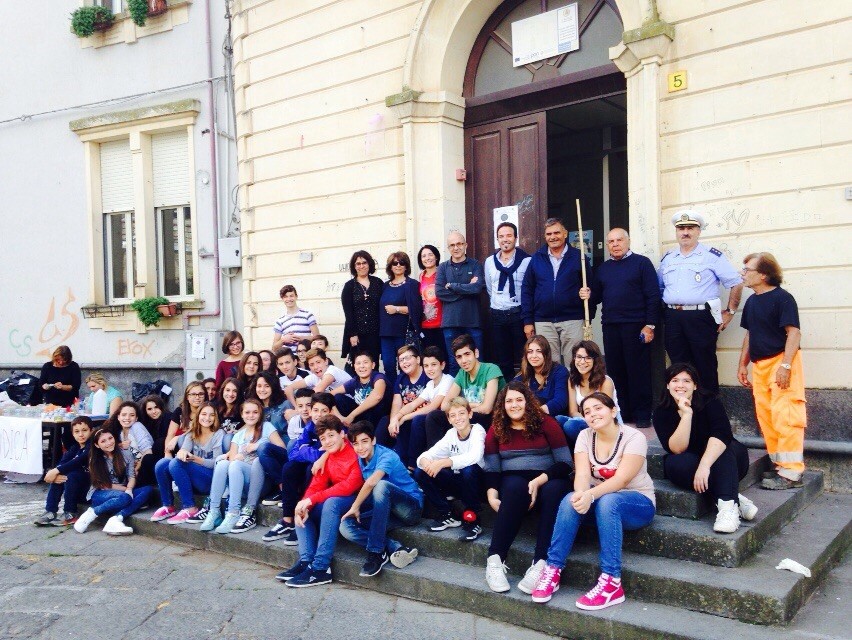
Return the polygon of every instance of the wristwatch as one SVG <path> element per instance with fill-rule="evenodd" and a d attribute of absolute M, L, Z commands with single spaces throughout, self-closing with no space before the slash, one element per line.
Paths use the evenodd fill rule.
<path fill-rule="evenodd" d="M 789 371 L 792 367 L 791 368 L 791 364 L 784 363 L 782 362 L 779 366 Z"/>
<path fill-rule="evenodd" d="M 733 309 L 727 308 L 726 310 L 729 314 L 734 315 L 736 315 L 737 311 L 737 309 Z"/>
<path fill-rule="evenodd" d="M 651 331 L 655 330 L 655 325 L 648 324 L 644 326 L 653 330 Z"/>

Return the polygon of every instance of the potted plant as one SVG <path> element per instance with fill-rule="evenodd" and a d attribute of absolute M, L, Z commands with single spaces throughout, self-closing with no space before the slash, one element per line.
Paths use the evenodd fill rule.
<path fill-rule="evenodd" d="M 168 5 L 167 0 L 148 0 L 148 11 L 147 15 L 150 17 L 158 16 L 164 13 L 168 10 Z"/>
<path fill-rule="evenodd" d="M 140 321 L 145 327 L 157 326 L 163 315 L 158 308 L 162 306 L 167 307 L 172 306 L 166 298 L 162 297 L 148 297 L 133 301 L 130 306 L 135 310 Z"/>
<path fill-rule="evenodd" d="M 85 6 L 77 9 L 71 15 L 72 20 L 71 27 L 73 32 L 79 37 L 89 37 L 96 31 L 105 31 L 111 26 L 114 20 L 114 15 L 109 9 L 99 6 Z"/>
<path fill-rule="evenodd" d="M 128 12 L 133 22 L 139 26 L 145 26 L 147 17 L 159 16 L 167 10 L 167 4 L 166 0 L 127 0 L 127 6 Z"/>

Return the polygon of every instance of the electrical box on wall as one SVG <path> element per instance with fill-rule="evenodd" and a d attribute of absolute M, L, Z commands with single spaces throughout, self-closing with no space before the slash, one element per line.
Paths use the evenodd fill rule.
<path fill-rule="evenodd" d="M 191 330 L 185 332 L 185 384 L 195 380 L 202 380 L 208 377 L 213 377 L 218 363 L 224 356 L 221 350 L 221 344 L 224 337 L 225 331 Z"/>
<path fill-rule="evenodd" d="M 240 237 L 225 237 L 218 240 L 219 264 L 220 268 L 241 268 L 241 254 Z"/>

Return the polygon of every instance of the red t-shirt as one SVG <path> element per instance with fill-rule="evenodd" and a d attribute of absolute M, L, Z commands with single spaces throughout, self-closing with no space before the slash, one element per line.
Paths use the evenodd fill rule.
<path fill-rule="evenodd" d="M 420 293 L 423 303 L 423 314 L 420 328 L 429 329 L 441 328 L 442 312 L 442 303 L 437 297 L 435 291 L 435 283 L 437 275 L 437 271 L 430 276 L 423 274 L 420 277 Z"/>

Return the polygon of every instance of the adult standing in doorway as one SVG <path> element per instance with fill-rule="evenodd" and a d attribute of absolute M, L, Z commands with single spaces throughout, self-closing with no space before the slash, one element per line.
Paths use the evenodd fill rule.
<path fill-rule="evenodd" d="M 782 269 L 771 253 L 752 253 L 744 259 L 743 276 L 745 285 L 754 291 L 754 295 L 747 299 L 743 311 L 741 326 L 746 330 L 739 363 L 738 379 L 743 386 L 752 388 L 758 422 L 774 467 L 773 473 L 762 481 L 761 486 L 766 489 L 788 489 L 802 486 L 802 475 L 805 469 L 803 454 L 804 432 L 806 424 L 806 408 L 800 346 L 801 335 L 797 303 L 791 294 L 780 287 L 783 280 Z M 748 379 L 748 362 L 753 364 L 751 383 Z"/>
<path fill-rule="evenodd" d="M 706 225 L 703 215 L 691 210 L 683 210 L 673 215 L 672 220 L 678 245 L 663 256 L 658 271 L 658 280 L 664 305 L 665 333 L 665 348 L 672 363 L 690 362 L 696 366 L 706 391 L 717 395 L 719 388 L 716 349 L 718 334 L 726 328 L 736 314 L 743 288 L 742 277 L 719 250 L 699 242 L 701 231 Z M 730 290 L 727 306 L 723 309 L 719 294 L 719 284 Z"/>
<path fill-rule="evenodd" d="M 345 321 L 341 356 L 345 359 L 355 350 L 367 350 L 373 357 L 374 362 L 378 362 L 380 355 L 379 318 L 380 299 L 383 286 L 381 279 L 373 275 L 376 269 L 374 259 L 366 250 L 358 250 L 350 258 L 349 268 L 352 278 L 344 284 L 341 294 L 341 300 Z"/>
<path fill-rule="evenodd" d="M 301 339 L 311 339 L 319 334 L 319 328 L 314 314 L 298 306 L 298 295 L 295 287 L 289 284 L 282 287 L 279 294 L 285 306 L 285 313 L 276 322 L 273 328 L 272 352 L 283 346 L 294 347 Z"/>
<path fill-rule="evenodd" d="M 491 319 L 492 359 L 500 368 L 506 381 L 514 377 L 516 364 L 520 359 L 526 338 L 524 333 L 521 312 L 521 294 L 524 277 L 531 257 L 521 247 L 516 247 L 517 237 L 517 226 L 510 222 L 502 222 L 497 226 L 496 235 L 499 248 L 494 254 L 485 260 L 484 267 L 486 288 L 488 293 Z"/>
<path fill-rule="evenodd" d="M 521 301 L 524 330 L 527 338 L 537 335 L 543 335 L 549 342 L 554 360 L 569 367 L 572 357 L 572 347 L 583 338 L 584 300 L 590 300 L 595 283 L 590 263 L 586 258 L 586 269 L 590 286 L 583 287 L 580 251 L 567 243 L 568 232 L 562 221 L 556 218 L 549 218 L 545 223 L 545 244 L 532 257 L 527 268 L 522 288 Z M 594 317 L 595 305 L 590 302 L 591 317 Z"/>
<path fill-rule="evenodd" d="M 467 244 L 464 236 L 457 231 L 452 231 L 448 236 L 447 242 L 451 258 L 439 265 L 436 278 L 436 294 L 443 304 L 442 329 L 451 375 L 455 376 L 459 369 L 452 355 L 451 343 L 459 336 L 465 334 L 471 335 L 479 352 L 483 353 L 483 333 L 480 320 L 479 297 L 485 285 L 485 279 L 483 267 L 478 261 L 466 255 Z"/>
<path fill-rule="evenodd" d="M 602 303 L 602 319 L 603 341 L 607 370 L 612 377 L 616 388 L 621 390 L 620 408 L 624 421 L 638 424 L 640 428 L 650 426 L 652 404 L 651 371 L 651 345 L 659 319 L 660 292 L 655 269 L 651 261 L 645 256 L 633 253 L 630 249 L 630 237 L 625 229 L 615 227 L 606 235 L 610 258 L 599 266 L 596 274 L 600 287 L 600 296 Z"/>
<path fill-rule="evenodd" d="M 421 270 L 419 279 L 423 310 L 421 329 L 422 340 L 421 347 L 436 346 L 444 353 L 446 348 L 441 327 L 442 315 L 442 303 L 436 294 L 436 288 L 437 268 L 440 262 L 440 252 L 434 245 L 426 244 L 418 251 L 418 264 Z"/>

